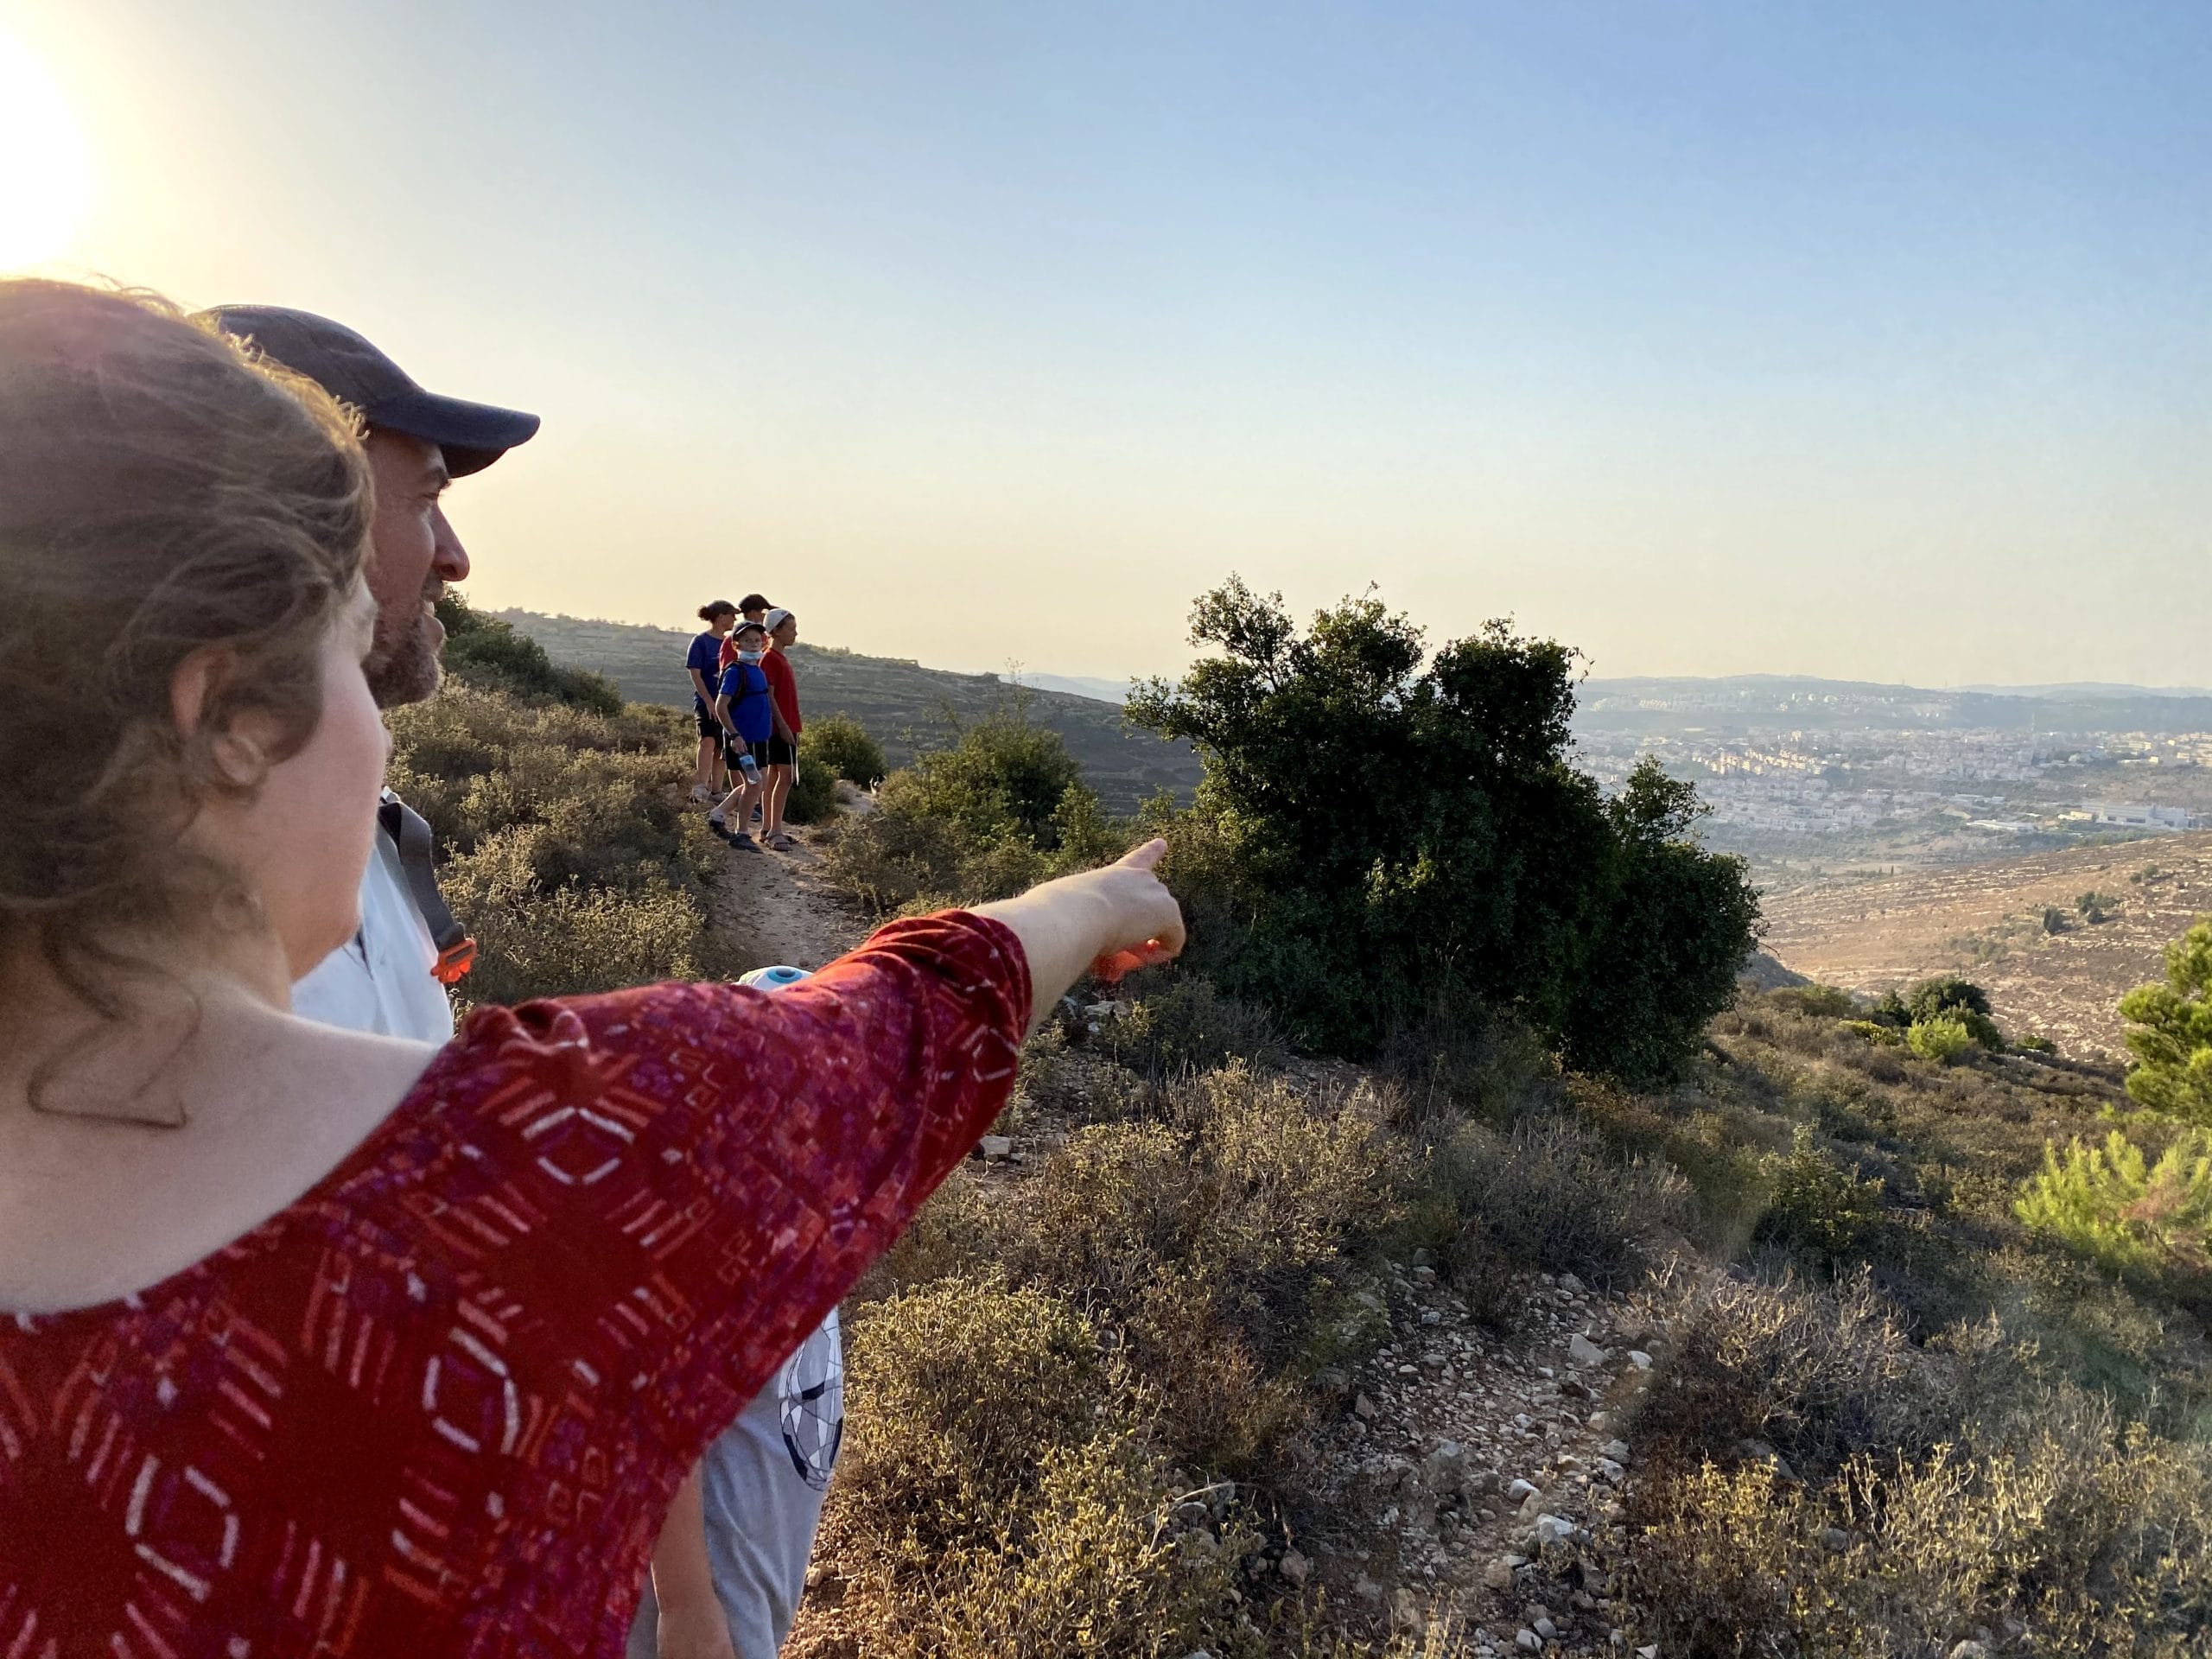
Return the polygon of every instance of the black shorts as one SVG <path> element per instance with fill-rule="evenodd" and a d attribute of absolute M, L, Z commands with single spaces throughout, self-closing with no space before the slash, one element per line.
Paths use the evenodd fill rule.
<path fill-rule="evenodd" d="M 772 736 L 765 744 L 766 758 L 760 764 L 790 766 L 796 764 L 796 760 L 794 745 L 780 738 Z"/>
<path fill-rule="evenodd" d="M 721 739 L 725 735 L 724 728 L 712 711 L 702 708 L 695 708 L 698 736 L 706 739 Z"/>
<path fill-rule="evenodd" d="M 748 742 L 733 734 L 725 733 L 724 751 L 726 764 L 734 771 L 739 767 L 741 755 L 750 753 L 758 767 L 768 766 L 769 741 Z"/>

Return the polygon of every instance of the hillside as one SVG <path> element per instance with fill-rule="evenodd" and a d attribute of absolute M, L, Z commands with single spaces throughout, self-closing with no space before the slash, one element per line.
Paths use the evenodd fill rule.
<path fill-rule="evenodd" d="M 1941 971 L 1964 971 L 1989 991 L 1999 1021 L 2009 1030 L 2049 1035 L 2069 1054 L 2118 1053 L 2123 1028 L 2114 1006 L 2125 990 L 2161 976 L 2163 947 L 2212 906 L 2212 835 L 2199 834 L 2126 845 L 2072 849 L 1995 861 L 1922 870 L 1853 883 L 1814 884 L 1765 896 L 1766 947 L 1792 969 L 1827 983 L 1872 994 Z M 2103 922 L 2090 922 L 2077 910 L 2077 899 L 2092 890 L 2106 899 Z M 2045 909 L 2058 911 L 2064 932 L 2046 931 Z"/>
<path fill-rule="evenodd" d="M 817 714 L 849 713 L 880 741 L 893 766 L 905 764 L 918 747 L 1002 707 L 1012 692 L 998 677 L 926 668 L 911 661 L 872 657 L 801 641 L 791 652 L 806 710 Z M 1091 696 L 1032 687 L 1024 691 L 1033 719 L 1060 734 L 1109 810 L 1126 813 L 1162 789 L 1186 802 L 1200 776 L 1198 758 L 1188 749 L 1125 728 L 1118 705 Z M 691 632 L 510 610 L 497 613 L 538 641 L 556 664 L 603 673 L 632 701 L 688 708 L 692 694 L 683 664 Z"/>
<path fill-rule="evenodd" d="M 1806 731 L 2004 729 L 2053 734 L 2201 732 L 2212 728 L 2212 694 L 2192 688 L 2158 688 L 2095 683 L 2041 686 L 1934 688 L 1771 675 L 1748 675 L 1724 677 L 1592 677 L 1583 683 L 1578 701 L 1577 728 L 1654 732 L 1766 730 L 1783 726 Z"/>

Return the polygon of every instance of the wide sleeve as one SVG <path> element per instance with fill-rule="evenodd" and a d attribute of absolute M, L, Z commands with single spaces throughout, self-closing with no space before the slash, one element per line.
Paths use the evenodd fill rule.
<path fill-rule="evenodd" d="M 731 985 L 666 986 L 480 1013 L 461 1040 L 490 1065 L 442 1067 L 449 1091 L 465 1095 L 469 1075 L 496 1076 L 498 1087 L 455 1114 L 478 1138 L 474 1170 L 497 1172 L 499 1216 L 531 1217 L 530 1247 L 503 1251 L 502 1274 L 517 1305 L 556 1307 L 588 1376 L 618 1380 L 671 1450 L 695 1456 L 851 1287 L 1002 1108 L 1011 1090 L 1032 992 L 1020 944 L 1002 925 L 957 911 L 889 925 L 802 984 L 773 995 Z"/>

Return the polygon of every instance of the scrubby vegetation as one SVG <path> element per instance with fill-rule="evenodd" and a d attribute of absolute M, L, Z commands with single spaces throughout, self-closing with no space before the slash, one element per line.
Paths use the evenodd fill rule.
<path fill-rule="evenodd" d="M 499 691 L 525 699 L 549 699 L 609 717 L 622 714 L 625 704 L 613 681 L 585 670 L 556 666 L 538 642 L 505 620 L 470 607 L 457 592 L 440 598 L 435 611 L 448 634 L 441 657 L 448 676 L 478 690 Z"/>
<path fill-rule="evenodd" d="M 708 933 L 704 878 L 719 850 L 696 817 L 681 810 L 693 739 L 675 711 L 620 703 L 595 676 L 552 668 L 529 638 L 449 597 L 440 603 L 448 630 L 446 688 L 435 700 L 393 711 L 391 786 L 429 821 L 441 845 L 442 880 L 448 900 L 478 942 L 477 963 L 458 988 L 463 1000 L 501 1003 L 734 971 L 749 966 Z"/>
<path fill-rule="evenodd" d="M 1344 605 L 1300 635 L 1275 606 L 1231 585 L 1200 604 L 1197 636 L 1220 653 L 1132 706 L 1138 721 L 1194 741 L 1209 767 L 1196 807 L 1109 823 L 1058 747 L 1008 712 L 882 784 L 879 812 L 844 830 L 834 864 L 846 887 L 880 911 L 993 895 L 1165 829 L 1194 932 L 1185 961 L 1067 1012 L 1032 1043 L 1007 1123 L 1033 1161 L 957 1176 L 885 1266 L 852 1323 L 856 1421 L 884 1403 L 913 1422 L 1021 1421 L 1038 1390 L 982 1361 L 878 1367 L 880 1356 L 950 1349 L 946 1308 L 1020 1306 L 1026 1332 L 1065 1332 L 1081 1394 L 998 1497 L 988 1547 L 968 1520 L 957 1583 L 883 1541 L 926 1536 L 944 1479 L 832 1489 L 832 1532 L 855 1552 L 833 1624 L 860 1651 L 1116 1651 L 948 1604 L 1037 1592 L 1036 1540 L 1051 1532 L 1128 1565 L 1128 1606 L 1151 1610 L 1129 1652 L 1377 1652 L 1413 1604 L 1344 1601 L 1352 1568 L 1308 1564 L 1401 1514 L 1347 1513 L 1317 1465 L 1373 1369 L 1410 1274 L 1432 1274 L 1468 1314 L 1512 1338 L 1542 1274 L 1637 1310 L 1654 1364 L 1618 1420 L 1636 1452 L 1620 1503 L 1572 1543 L 1530 1535 L 1506 1560 L 1512 1597 L 1587 1610 L 1590 1650 L 1656 1642 L 1663 1655 L 1850 1655 L 2192 1652 L 2212 1627 L 2212 1465 L 2194 1438 L 2205 1390 L 2202 1150 L 2148 1123 L 2101 1150 L 2059 1151 L 2129 1105 L 2117 1075 L 2009 1047 L 1978 987 L 1930 980 L 1868 1007 L 1833 988 L 1737 988 L 1757 910 L 1739 869 L 1697 849 L 1694 798 L 1650 767 L 1610 802 L 1565 761 L 1572 653 L 1497 629 L 1427 658 L 1410 626 L 1367 601 Z M 1119 1495 L 1073 1524 L 1058 1487 L 1076 1470 Z M 1430 1650 L 1514 1644 L 1510 1624 L 1450 1631 L 1428 1622 Z M 1093 1582 L 1062 1603 L 1118 1631 Z"/>
<path fill-rule="evenodd" d="M 1078 995 L 1030 1040 L 1005 1121 L 1013 1155 L 957 1170 L 849 1308 L 848 1434 L 796 1655 L 1403 1656 L 1508 1649 L 1541 1599 L 1549 1650 L 1857 1659 L 2083 1654 L 2180 1659 L 2212 1633 L 2212 1457 L 2205 1448 L 2212 1146 L 2191 1123 L 2210 931 L 2177 945 L 2171 983 L 2130 1001 L 2150 1082 L 2007 1046 L 1971 983 L 1933 980 L 1869 1008 L 1829 987 L 1739 991 L 1732 978 L 1756 912 L 1739 871 L 1696 849 L 1688 792 L 1649 770 L 1610 802 L 1564 762 L 1567 654 L 1498 631 L 1427 660 L 1402 619 L 1353 604 L 1295 637 L 1276 608 L 1230 591 L 1201 615 L 1224 652 L 1145 715 L 1198 738 L 1211 772 L 1198 807 L 1110 820 L 1058 741 L 1010 704 L 877 784 L 875 808 L 838 826 L 826 868 L 876 914 L 1007 893 L 1165 829 L 1198 931 L 1185 961 Z M 486 947 L 472 995 L 505 996 L 716 970 L 700 886 L 713 846 L 678 808 L 690 747 L 679 721 L 516 685 L 464 660 L 447 696 L 397 715 L 397 781 L 447 843 L 453 893 Z M 1430 1450 L 1368 1439 L 1369 1393 L 1410 1383 L 1409 1287 L 1433 1282 L 1485 1339 L 1510 1350 L 1553 1299 L 1587 1292 L 1648 1350 L 1604 1404 L 1629 1465 L 1572 1535 L 1389 1472 Z M 1414 1523 L 1482 1556 L 1378 1596 L 1395 1537 Z M 1369 737 L 1391 761 L 1369 825 L 1324 810 Z M 857 785 L 880 763 L 828 721 L 808 759 Z M 1325 773 L 1310 745 L 1329 721 L 1353 722 Z"/>
<path fill-rule="evenodd" d="M 882 780 L 874 811 L 846 826 L 830 849 L 827 873 L 869 909 L 889 915 L 1009 896 L 1052 876 L 1095 865 L 1125 850 L 1128 836 L 1117 835 L 1058 734 L 1028 721 L 1026 704 L 1017 698 L 960 733 L 948 747 L 924 752 L 912 765 Z"/>

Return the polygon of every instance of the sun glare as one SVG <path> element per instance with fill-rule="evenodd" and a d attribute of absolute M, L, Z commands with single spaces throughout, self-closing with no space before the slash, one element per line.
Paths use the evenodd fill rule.
<path fill-rule="evenodd" d="M 83 133 L 64 95 L 39 60 L 16 40 L 0 31 L 0 272 L 22 270 L 56 258 L 67 251 L 88 200 L 90 167 Z"/>

